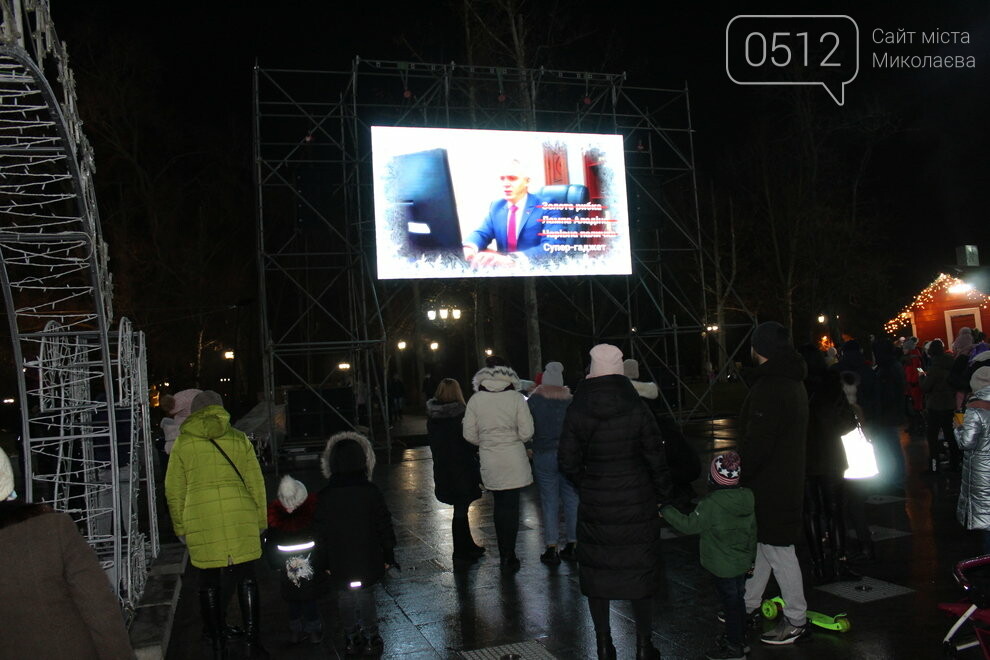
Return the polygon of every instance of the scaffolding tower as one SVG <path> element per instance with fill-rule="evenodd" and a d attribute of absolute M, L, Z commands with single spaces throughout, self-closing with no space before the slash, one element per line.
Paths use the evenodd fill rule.
<path fill-rule="evenodd" d="M 47 2 L 2 1 L 2 42 L 0 48 L 0 274 L 13 347 L 21 417 L 21 463 L 27 502 L 44 502 L 72 517 L 97 555 L 129 616 L 143 593 L 149 563 L 159 552 L 149 425 L 144 335 L 123 318 L 114 329 L 107 247 L 101 236 L 93 183 L 94 158 L 77 111 L 74 83 L 64 46 L 55 35 Z M 147 516 L 139 516 L 140 498 L 146 494 Z"/>
<path fill-rule="evenodd" d="M 711 411 L 710 387 L 715 377 L 703 378 L 705 361 L 715 362 L 713 377 L 731 368 L 746 338 L 709 345 L 715 333 L 753 324 L 748 313 L 730 321 L 715 305 L 713 291 L 731 295 L 699 217 L 690 99 L 687 87 L 672 89 L 632 86 L 624 74 L 354 59 L 350 71 L 255 70 L 255 147 L 258 199 L 258 267 L 268 396 L 273 400 L 281 389 L 318 388 L 336 373 L 338 360 L 356 369 L 353 379 L 371 394 L 384 379 L 392 346 L 386 332 L 389 305 L 410 305 L 430 283 L 381 285 L 371 271 L 374 249 L 370 131 L 371 125 L 501 129 L 618 134 L 623 135 L 633 258 L 632 277 L 536 278 L 538 295 L 571 302 L 569 330 L 579 332 L 590 342 L 612 341 L 643 361 L 653 379 L 672 382 L 663 400 L 680 419 Z M 687 387 L 692 376 L 704 385 Z"/>

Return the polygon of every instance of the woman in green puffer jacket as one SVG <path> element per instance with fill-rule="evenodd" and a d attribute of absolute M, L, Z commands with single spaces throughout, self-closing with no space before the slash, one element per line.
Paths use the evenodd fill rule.
<path fill-rule="evenodd" d="M 195 397 L 190 408 L 191 413 L 182 425 L 170 457 L 165 480 L 165 493 L 175 533 L 187 545 L 192 565 L 200 570 L 200 597 L 204 625 L 213 641 L 214 657 L 222 657 L 225 650 L 224 598 L 221 593 L 221 582 L 236 581 L 248 644 L 254 649 L 264 653 L 258 642 L 259 620 L 258 590 L 252 562 L 261 556 L 260 534 L 267 526 L 267 502 L 263 477 L 253 447 L 244 434 L 230 426 L 230 417 L 219 394 L 212 391 L 205 391 Z"/>

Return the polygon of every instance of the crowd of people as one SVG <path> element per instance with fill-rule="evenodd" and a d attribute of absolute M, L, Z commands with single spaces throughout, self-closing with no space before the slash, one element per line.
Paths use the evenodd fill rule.
<path fill-rule="evenodd" d="M 491 492 L 499 569 L 510 574 L 524 561 L 517 553 L 521 492 L 535 481 L 540 502 L 545 565 L 574 562 L 594 626 L 598 658 L 616 658 L 609 617 L 611 600 L 629 600 L 635 623 L 637 659 L 660 658 L 652 642 L 653 599 L 661 587 L 660 540 L 664 522 L 682 533 L 700 534 L 699 563 L 711 573 L 725 628 L 705 655 L 708 659 L 746 658 L 766 586 L 773 575 L 783 600 L 781 620 L 757 639 L 766 645 L 789 645 L 809 636 L 803 569 L 795 548 L 806 541 L 813 582 L 859 580 L 855 562 L 876 558 L 862 503 L 877 488 L 902 493 L 907 473 L 901 431 L 928 439 L 927 472 L 960 471 L 959 523 L 979 534 L 984 552 L 990 554 L 990 349 L 981 331 L 963 328 L 949 347 L 938 338 L 922 344 L 915 338 L 851 340 L 826 353 L 811 345 L 795 347 L 785 326 L 765 321 L 750 335 L 754 369 L 745 376 L 749 391 L 739 415 L 736 449 L 719 451 L 704 470 L 698 456 L 660 407 L 657 385 L 639 379 L 639 365 L 614 346 L 602 343 L 590 349 L 588 369 L 566 385 L 563 364 L 549 361 L 533 383 L 523 381 L 505 360 L 492 356 L 474 376 L 468 400 L 456 379 L 441 379 L 426 406 L 436 499 L 453 507 L 451 530 L 454 571 L 468 571 L 487 552 L 470 528 L 469 507 L 487 491 Z M 374 587 L 396 563 L 392 518 L 382 493 L 372 481 L 376 455 L 366 435 L 340 432 L 328 439 L 320 460 L 326 483 L 316 494 L 290 475 L 284 476 L 270 502 L 255 451 L 246 435 L 233 428 L 220 396 L 212 391 L 186 390 L 167 400 L 171 442 L 164 489 L 173 527 L 198 575 L 203 628 L 215 658 L 228 657 L 228 640 L 240 636 L 252 658 L 269 656 L 260 639 L 260 603 L 255 563 L 260 557 L 279 574 L 291 643 L 321 643 L 325 635 L 318 602 L 330 593 L 336 598 L 346 655 L 377 655 L 383 650 Z M 0 658 L 11 649 L 24 657 L 132 657 L 126 634 L 107 576 L 69 517 L 17 498 L 10 461 L 0 451 L 0 553 L 28 544 L 33 548 L 30 585 L 23 566 L 0 565 L 0 589 L 16 597 L 0 599 L 0 618 L 18 625 L 0 630 Z M 872 446 L 876 478 L 856 481 L 843 438 L 860 432 Z M 64 635 L 7 634 L 2 630 L 32 631 L 33 611 L 57 620 Z M 244 627 L 230 627 L 224 610 L 236 592 Z M 708 492 L 699 499 L 692 483 L 704 474 Z M 849 527 L 857 531 L 855 549 L 847 540 Z M 32 588 L 39 579 L 52 588 Z"/>
<path fill-rule="evenodd" d="M 740 414 L 737 450 L 717 454 L 706 471 L 709 493 L 699 500 L 691 483 L 701 475 L 700 462 L 669 417 L 658 413 L 656 384 L 639 380 L 638 363 L 608 344 L 592 348 L 589 366 L 573 391 L 564 385 L 562 363 L 551 361 L 529 386 L 499 357 L 491 357 L 473 379 L 474 395 L 465 403 L 458 383 L 446 378 L 426 407 L 438 500 L 455 505 L 453 529 L 455 569 L 464 570 L 482 554 L 462 549 L 475 546 L 467 521 L 468 505 L 482 496 L 478 488 L 461 488 L 455 502 L 448 484 L 463 477 L 472 486 L 477 476 L 492 494 L 500 567 L 511 572 L 521 565 L 515 546 L 520 490 L 536 479 L 542 517 L 545 564 L 577 561 L 582 593 L 587 596 L 600 658 L 615 658 L 608 617 L 610 600 L 630 600 L 637 627 L 637 658 L 659 657 L 650 640 L 651 603 L 659 582 L 660 519 L 682 532 L 701 534 L 700 563 L 712 573 L 725 628 L 706 658 L 745 658 L 770 575 L 774 577 L 784 602 L 782 619 L 758 638 L 765 645 L 787 645 L 809 636 L 803 572 L 795 546 L 807 543 L 812 582 L 860 580 L 854 564 L 876 558 L 864 507 L 867 496 L 879 490 L 902 495 L 907 471 L 900 437 L 903 430 L 929 440 L 928 472 L 962 471 L 958 516 L 964 527 L 980 530 L 987 552 L 990 548 L 990 434 L 990 351 L 981 332 L 963 328 L 949 349 L 940 339 L 920 344 L 917 338 L 850 340 L 825 352 L 812 344 L 795 347 L 787 329 L 771 321 L 755 327 L 750 345 L 755 368 L 744 377 L 750 390 Z M 867 439 L 877 466 L 866 480 L 851 472 L 843 437 L 856 432 Z M 856 545 L 849 544 L 849 529 L 856 529 Z"/>

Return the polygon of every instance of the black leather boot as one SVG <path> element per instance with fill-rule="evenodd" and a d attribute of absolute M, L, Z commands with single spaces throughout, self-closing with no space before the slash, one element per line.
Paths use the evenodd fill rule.
<path fill-rule="evenodd" d="M 216 586 L 200 590 L 201 610 L 205 630 L 211 641 L 214 660 L 226 660 L 227 655 L 223 608 L 220 591 Z"/>
<path fill-rule="evenodd" d="M 473 543 L 471 539 L 469 526 L 467 518 L 460 518 L 456 517 L 452 519 L 451 528 L 453 540 L 453 560 L 470 563 L 475 561 L 479 557 L 470 550 Z"/>
<path fill-rule="evenodd" d="M 597 653 L 598 660 L 616 660 L 616 651 L 610 634 L 600 635 L 596 633 Z"/>
<path fill-rule="evenodd" d="M 238 585 L 238 599 L 244 621 L 245 637 L 250 658 L 266 658 L 270 656 L 260 643 L 260 602 L 257 582 L 252 578 L 248 578 L 241 581 Z"/>
<path fill-rule="evenodd" d="M 650 636 L 645 636 L 637 634 L 637 649 L 636 660 L 659 660 L 661 656 L 659 651 L 652 645 L 652 641 Z"/>

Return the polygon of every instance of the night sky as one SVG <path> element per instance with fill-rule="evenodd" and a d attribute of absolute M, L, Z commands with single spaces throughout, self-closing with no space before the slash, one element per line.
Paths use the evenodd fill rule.
<path fill-rule="evenodd" d="M 893 295 L 905 301 L 954 259 L 954 245 L 978 243 L 985 263 L 990 259 L 986 213 L 988 205 L 988 118 L 990 114 L 990 3 L 804 2 L 800 14 L 848 14 L 860 27 L 860 74 L 846 89 L 846 105 L 840 109 L 821 91 L 821 111 L 840 117 L 872 104 L 890 114 L 897 129 L 878 145 L 868 168 L 865 189 L 886 242 L 903 265 Z M 457 57 L 460 34 L 451 3 L 380 3 L 363 6 L 324 2 L 162 3 L 122 3 L 53 1 L 55 25 L 72 54 L 80 39 L 122 39 L 139 43 L 144 57 L 155 67 L 177 118 L 203 130 L 230 125 L 243 128 L 245 158 L 250 158 L 251 70 L 256 61 L 265 68 L 348 70 L 353 57 L 448 62 Z M 631 3 L 594 3 L 581 1 L 559 5 L 587 32 L 565 56 L 558 52 L 548 67 L 628 73 L 631 85 L 678 87 L 685 81 L 690 86 L 700 185 L 723 185 L 728 174 L 720 165 L 725 153 L 751 139 L 751 129 L 766 109 L 785 100 L 790 88 L 737 86 L 725 75 L 725 27 L 736 14 L 795 13 L 794 3 L 747 2 L 653 3 L 649 17 Z M 975 57 L 976 69 L 875 69 L 870 55 L 885 48 L 872 43 L 871 32 L 877 27 L 887 30 L 967 30 L 972 43 L 938 46 L 917 44 L 888 50 L 902 55 L 947 53 Z"/>

